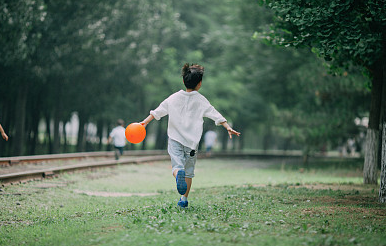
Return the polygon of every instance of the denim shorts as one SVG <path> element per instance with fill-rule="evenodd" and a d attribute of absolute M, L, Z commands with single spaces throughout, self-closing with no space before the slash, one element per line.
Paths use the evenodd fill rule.
<path fill-rule="evenodd" d="M 179 169 L 185 170 L 185 177 L 189 178 L 193 178 L 194 176 L 195 165 L 197 158 L 197 150 L 195 150 L 195 152 L 194 156 L 191 156 L 190 154 L 192 150 L 191 148 L 185 146 L 178 142 L 174 140 L 169 138 L 168 143 L 168 152 L 171 158 L 172 170 L 172 174 L 177 169 L 181 170 Z"/>

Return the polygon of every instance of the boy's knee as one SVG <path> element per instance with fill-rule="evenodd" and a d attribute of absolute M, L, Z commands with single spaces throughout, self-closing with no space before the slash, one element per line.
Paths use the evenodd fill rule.
<path fill-rule="evenodd" d="M 193 178 L 195 176 L 194 173 L 194 169 L 190 168 L 186 168 L 185 171 L 185 177 L 188 178 Z"/>

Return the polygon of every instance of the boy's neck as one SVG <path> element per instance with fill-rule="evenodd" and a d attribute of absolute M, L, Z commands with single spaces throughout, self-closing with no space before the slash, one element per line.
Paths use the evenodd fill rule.
<path fill-rule="evenodd" d="M 202 81 L 200 81 L 194 89 L 188 88 L 186 88 L 186 92 L 190 92 L 197 91 L 201 88 Z"/>

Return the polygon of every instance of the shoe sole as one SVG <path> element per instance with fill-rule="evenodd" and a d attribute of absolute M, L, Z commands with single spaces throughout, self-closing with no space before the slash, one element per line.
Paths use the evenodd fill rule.
<path fill-rule="evenodd" d="M 185 205 L 178 204 L 178 207 L 183 208 L 184 208 L 184 209 L 188 207 L 188 205 L 184 206 Z"/>
<path fill-rule="evenodd" d="M 179 194 L 184 195 L 186 193 L 187 189 L 187 184 L 185 180 L 185 171 L 183 170 L 179 170 L 177 174 L 177 189 L 179 193 Z"/>

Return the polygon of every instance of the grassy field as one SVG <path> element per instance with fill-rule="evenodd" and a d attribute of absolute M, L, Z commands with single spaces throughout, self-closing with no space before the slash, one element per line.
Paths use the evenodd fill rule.
<path fill-rule="evenodd" d="M 306 169 L 295 161 L 269 160 L 198 160 L 193 186 L 189 199 L 189 209 L 179 209 L 175 206 L 179 198 L 168 162 L 153 163 L 144 165 L 130 165 L 72 174 L 64 174 L 54 179 L 4 187 L 0 193 L 0 245 L 386 245 L 386 206 L 377 202 L 378 186 L 362 186 L 362 161 L 313 161 Z"/>

